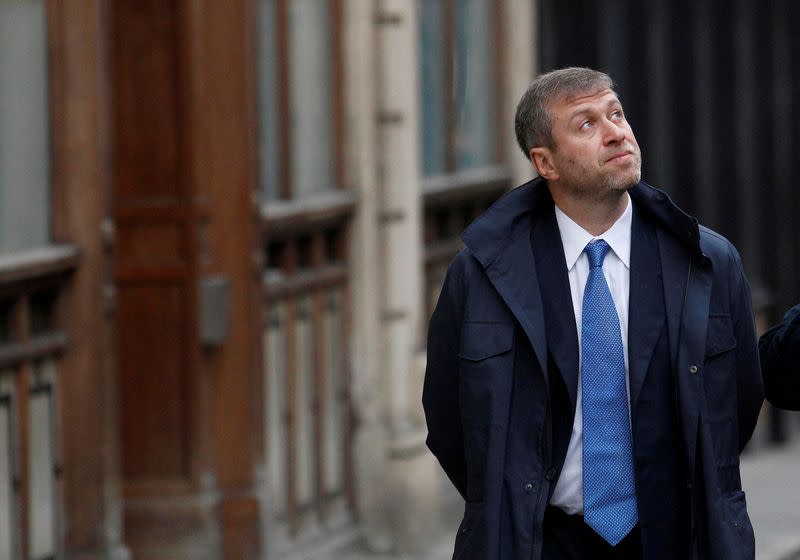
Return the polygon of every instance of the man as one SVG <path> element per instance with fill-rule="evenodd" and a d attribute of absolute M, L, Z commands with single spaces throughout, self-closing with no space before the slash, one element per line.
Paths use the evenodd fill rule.
<path fill-rule="evenodd" d="M 465 247 L 451 264 L 429 327 L 428 358 L 423 397 L 429 433 L 427 444 L 467 503 L 455 544 L 454 559 L 544 560 L 620 558 L 729 560 L 754 558 L 754 540 L 739 476 L 739 453 L 752 434 L 763 398 L 749 290 L 734 246 L 677 208 L 664 193 L 640 181 L 641 152 L 608 76 L 586 68 L 567 68 L 539 76 L 524 94 L 517 108 L 515 127 L 519 144 L 540 176 L 505 195 L 463 232 Z"/>
<path fill-rule="evenodd" d="M 766 399 L 776 407 L 794 410 L 800 410 L 800 304 L 787 311 L 783 322 L 764 333 L 759 340 L 759 346 Z"/>

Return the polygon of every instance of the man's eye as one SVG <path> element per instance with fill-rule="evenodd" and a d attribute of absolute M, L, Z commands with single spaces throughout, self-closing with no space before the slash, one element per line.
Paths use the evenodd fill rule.
<path fill-rule="evenodd" d="M 614 111 L 611 115 L 612 119 L 617 120 L 624 118 L 622 111 L 618 110 L 616 111 Z"/>
<path fill-rule="evenodd" d="M 582 130 L 587 130 L 591 128 L 593 124 L 591 121 L 583 121 L 585 122 L 581 123 L 580 128 Z"/>

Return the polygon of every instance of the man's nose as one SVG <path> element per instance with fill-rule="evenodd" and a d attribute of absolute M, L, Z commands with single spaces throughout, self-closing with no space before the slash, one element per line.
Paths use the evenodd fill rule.
<path fill-rule="evenodd" d="M 618 124 L 610 120 L 606 119 L 604 121 L 604 135 L 605 143 L 610 144 L 622 142 L 625 138 L 625 129 Z"/>

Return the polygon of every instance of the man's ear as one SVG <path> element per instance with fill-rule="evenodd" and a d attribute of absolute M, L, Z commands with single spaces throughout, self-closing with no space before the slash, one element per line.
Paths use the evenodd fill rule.
<path fill-rule="evenodd" d="M 535 147 L 530 149 L 530 159 L 534 167 L 540 176 L 547 180 L 556 180 L 559 178 L 559 174 L 554 165 L 552 154 L 552 151 L 546 147 Z"/>

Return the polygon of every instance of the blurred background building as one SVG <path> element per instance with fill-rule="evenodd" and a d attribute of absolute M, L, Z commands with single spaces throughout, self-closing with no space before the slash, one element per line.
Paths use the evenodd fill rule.
<path fill-rule="evenodd" d="M 419 554 L 439 535 L 441 520 L 459 504 L 426 448 L 420 398 L 425 359 L 425 324 L 462 228 L 501 194 L 531 177 L 530 167 L 515 146 L 512 121 L 517 100 L 536 73 L 565 65 L 590 65 L 612 73 L 642 148 L 645 179 L 661 187 L 706 224 L 728 236 L 742 252 L 763 327 L 800 298 L 800 240 L 794 224 L 800 200 L 792 179 L 800 146 L 800 125 L 792 102 L 800 89 L 800 38 L 792 26 L 799 8 L 787 0 L 764 1 L 425 0 L 0 0 L 0 558 L 273 559 L 346 557 L 351 554 Z M 773 440 L 788 437 L 782 424 L 773 422 Z"/>

